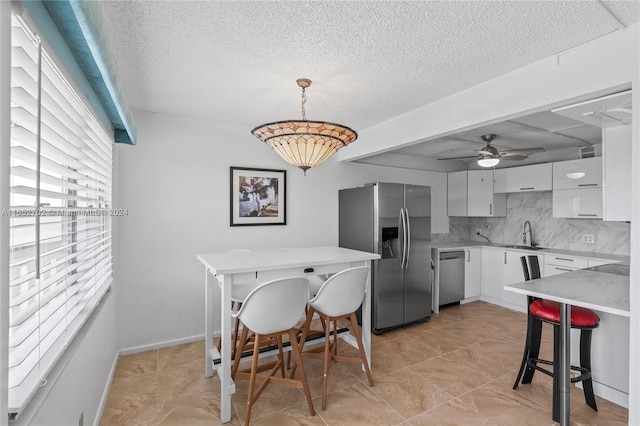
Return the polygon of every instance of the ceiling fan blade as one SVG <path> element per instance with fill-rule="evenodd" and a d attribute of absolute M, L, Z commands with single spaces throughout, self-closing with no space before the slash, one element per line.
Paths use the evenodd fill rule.
<path fill-rule="evenodd" d="M 477 156 L 464 156 L 460 157 L 453 157 L 439 158 L 436 159 L 440 160 L 450 160 L 469 159 L 476 159 L 479 157 Z"/>
<path fill-rule="evenodd" d="M 506 156 L 501 156 L 500 159 L 509 160 L 522 160 L 528 158 L 528 156 L 524 155 L 504 155 Z"/>
<path fill-rule="evenodd" d="M 500 151 L 500 155 L 503 156 L 518 155 L 522 155 L 526 156 L 535 153 L 539 152 L 543 152 L 546 150 L 543 148 L 526 148 L 522 149 L 513 149 L 502 151 Z"/>

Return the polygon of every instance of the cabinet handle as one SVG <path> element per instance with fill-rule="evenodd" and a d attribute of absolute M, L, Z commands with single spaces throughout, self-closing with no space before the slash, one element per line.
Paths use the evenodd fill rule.
<path fill-rule="evenodd" d="M 533 190 L 536 188 L 534 187 L 527 187 L 523 188 L 520 188 L 520 190 Z"/>
<path fill-rule="evenodd" d="M 599 215 L 595 214 L 587 214 L 579 213 L 578 216 L 587 217 L 596 217 Z"/>
<path fill-rule="evenodd" d="M 593 183 L 591 184 L 580 184 L 577 186 L 582 187 L 591 187 L 599 185 L 597 183 Z"/>
<path fill-rule="evenodd" d="M 490 217 L 492 214 L 492 203 L 490 203 Z"/>
<path fill-rule="evenodd" d="M 573 269 L 563 268 L 555 267 L 555 270 L 561 271 L 565 271 L 569 272 L 573 271 Z"/>
<path fill-rule="evenodd" d="M 470 262 L 470 250 L 465 250 L 467 255 L 467 262 Z"/>
<path fill-rule="evenodd" d="M 507 262 L 507 253 L 505 250 L 504 255 L 504 263 L 506 266 Z"/>
<path fill-rule="evenodd" d="M 561 258 L 557 257 L 554 259 L 564 261 L 568 261 L 573 262 L 574 260 L 575 259 L 565 258 Z"/>

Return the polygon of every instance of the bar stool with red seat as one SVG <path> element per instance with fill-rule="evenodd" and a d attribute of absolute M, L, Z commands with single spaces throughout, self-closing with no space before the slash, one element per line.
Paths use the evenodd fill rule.
<path fill-rule="evenodd" d="M 528 323 L 525 347 L 521 364 L 513 389 L 517 388 L 520 383 L 525 384 L 531 383 L 536 370 L 553 377 L 553 421 L 559 421 L 559 378 L 557 372 L 559 365 L 559 359 L 560 335 L 559 331 L 560 315 L 559 303 L 539 298 L 528 296 Z M 592 330 L 599 326 L 599 317 L 595 312 L 589 309 L 578 307 L 571 307 L 571 328 L 581 330 L 580 337 L 580 366 L 571 366 L 572 370 L 579 371 L 580 375 L 571 379 L 572 384 L 582 380 L 585 401 L 593 410 L 597 411 L 597 407 L 593 389 L 591 371 L 591 342 Z M 538 359 L 540 347 L 543 321 L 554 326 L 554 361 Z M 537 256 L 527 256 L 529 260 L 529 266 L 524 255 L 521 259 L 525 281 L 540 278 L 540 270 Z M 553 366 L 552 372 L 537 365 L 540 364 Z"/>

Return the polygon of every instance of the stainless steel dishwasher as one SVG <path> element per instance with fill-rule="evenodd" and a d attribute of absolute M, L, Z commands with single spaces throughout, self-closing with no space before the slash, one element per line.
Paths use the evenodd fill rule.
<path fill-rule="evenodd" d="M 453 251 L 451 252 L 444 252 L 440 253 L 439 264 L 439 305 L 442 306 L 458 302 L 464 299 L 465 263 L 465 255 L 464 251 Z"/>

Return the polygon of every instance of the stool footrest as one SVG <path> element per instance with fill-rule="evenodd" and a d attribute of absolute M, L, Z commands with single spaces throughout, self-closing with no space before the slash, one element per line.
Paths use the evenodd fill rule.
<path fill-rule="evenodd" d="M 538 363 L 552 366 L 554 364 L 553 361 L 535 358 L 527 359 L 527 365 L 529 368 L 533 368 L 553 378 L 553 372 L 543 368 L 537 365 Z M 576 383 L 591 378 L 591 372 L 587 369 L 582 367 L 576 366 L 570 366 L 571 370 L 575 371 L 579 371 L 581 373 L 579 376 L 571 378 L 571 383 Z"/>

